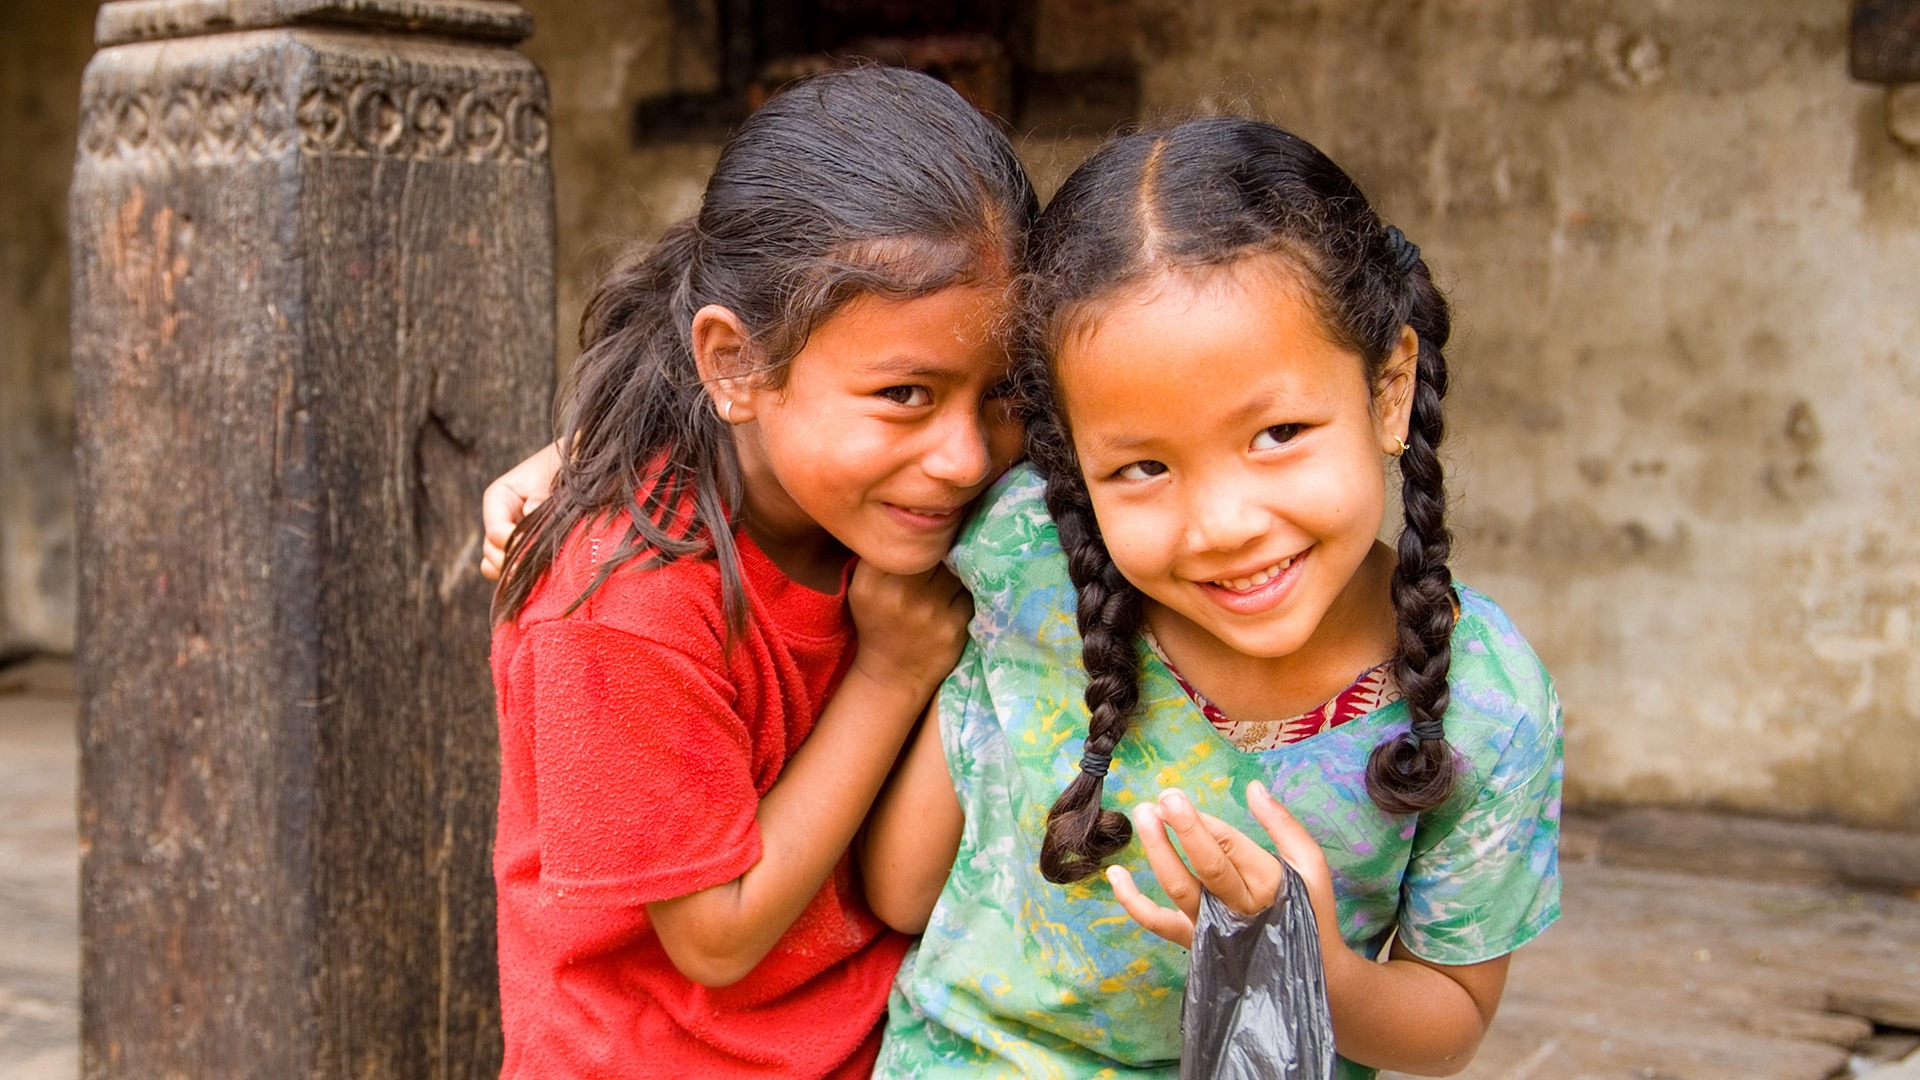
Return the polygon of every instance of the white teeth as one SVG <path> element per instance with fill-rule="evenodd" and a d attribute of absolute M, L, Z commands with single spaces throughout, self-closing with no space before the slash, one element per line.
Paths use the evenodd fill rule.
<path fill-rule="evenodd" d="M 1247 578 L 1223 579 L 1213 580 L 1211 584 L 1237 592 L 1244 592 L 1269 582 L 1289 567 L 1295 558 L 1290 557 L 1282 562 L 1266 568 Z"/>

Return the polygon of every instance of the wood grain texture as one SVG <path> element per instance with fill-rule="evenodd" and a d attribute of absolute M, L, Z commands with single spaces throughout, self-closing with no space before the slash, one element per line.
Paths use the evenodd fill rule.
<path fill-rule="evenodd" d="M 509 44 L 526 39 L 532 32 L 532 19 L 518 4 L 501 0 L 114 0 L 103 5 L 95 23 L 96 42 L 103 46 L 267 27 L 302 26 L 346 26 L 389 31 L 420 32 Z"/>
<path fill-rule="evenodd" d="M 543 128 L 478 127 L 480 144 L 520 150 L 438 153 L 419 148 L 442 131 L 404 105 L 423 96 L 521 103 L 545 121 L 545 83 L 529 61 L 505 49 L 347 32 L 283 29 L 105 49 L 88 68 L 72 204 L 81 547 L 83 1060 L 85 1076 L 493 1077 L 499 1065 L 490 856 L 497 747 L 487 657 L 489 589 L 476 572 L 482 485 L 546 435 L 553 359 L 553 214 Z M 301 103 L 340 88 L 366 106 L 363 120 L 301 114 Z M 227 114 L 206 105 L 228 88 Z"/>

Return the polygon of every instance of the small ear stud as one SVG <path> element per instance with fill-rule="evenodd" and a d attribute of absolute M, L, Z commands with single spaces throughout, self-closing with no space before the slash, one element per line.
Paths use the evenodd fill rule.
<path fill-rule="evenodd" d="M 734 402 L 730 399 L 723 400 L 721 412 L 724 421 L 730 424 L 732 423 L 731 416 L 731 410 Z"/>

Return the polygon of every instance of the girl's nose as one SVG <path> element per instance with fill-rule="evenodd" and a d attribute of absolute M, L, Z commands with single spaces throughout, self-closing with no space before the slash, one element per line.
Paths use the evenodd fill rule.
<path fill-rule="evenodd" d="M 935 443 L 924 458 L 923 468 L 929 476 L 956 487 L 973 487 L 987 479 L 991 465 L 988 434 L 980 417 L 965 414 L 963 410 L 953 410 L 952 416 L 937 429 Z"/>
<path fill-rule="evenodd" d="M 1227 552 L 1239 550 L 1265 533 L 1270 526 L 1271 517 L 1254 494 L 1233 483 L 1217 483 L 1197 487 L 1187 506 L 1186 544 L 1191 550 Z"/>

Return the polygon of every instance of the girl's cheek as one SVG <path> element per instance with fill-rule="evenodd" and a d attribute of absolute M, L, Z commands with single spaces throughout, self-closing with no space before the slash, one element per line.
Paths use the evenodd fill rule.
<path fill-rule="evenodd" d="M 1018 421 L 1007 420 L 992 422 L 987 429 L 989 453 L 995 467 L 995 477 L 1023 457 L 1023 433 Z"/>
<path fill-rule="evenodd" d="M 1137 569 L 1166 561 L 1165 556 L 1170 546 L 1166 529 L 1157 525 L 1150 515 L 1110 509 L 1104 517 L 1096 506 L 1096 517 L 1110 554 L 1125 576 L 1133 578 Z"/>

